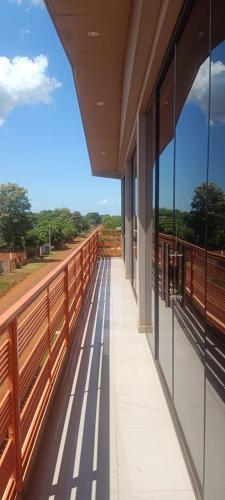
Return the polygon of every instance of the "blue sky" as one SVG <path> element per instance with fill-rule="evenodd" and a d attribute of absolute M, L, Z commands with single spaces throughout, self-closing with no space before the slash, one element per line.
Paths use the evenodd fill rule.
<path fill-rule="evenodd" d="M 197 186 L 207 180 L 207 163 L 208 129 L 209 83 L 209 61 L 208 56 L 199 69 L 188 97 L 184 105 L 176 127 L 175 168 L 175 207 L 181 210 L 189 210 L 191 205 L 194 191 Z M 209 181 L 216 184 L 225 191 L 225 166 L 224 162 L 225 154 L 225 44 L 224 41 L 212 50 L 211 57 L 211 94 L 209 142 L 209 160 L 208 175 Z M 169 208 L 173 207 L 173 164 L 174 144 L 172 140 L 162 153 L 160 160 L 160 206 Z M 178 81 L 176 91 L 178 96 L 182 82 Z"/>
<path fill-rule="evenodd" d="M 70 67 L 47 12 L 40 0 L 1 0 L 0 13 L 0 62 L 1 66 L 0 89 L 0 152 L 1 158 L 0 183 L 15 182 L 27 188 L 34 211 L 59 207 L 65 207 L 85 213 L 91 211 L 114 214 L 120 213 L 120 181 L 92 177 L 89 159 Z M 21 74 L 28 75 L 25 83 Z"/>

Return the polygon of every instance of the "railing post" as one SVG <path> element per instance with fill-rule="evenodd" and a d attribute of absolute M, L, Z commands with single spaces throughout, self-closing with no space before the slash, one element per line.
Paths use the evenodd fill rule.
<path fill-rule="evenodd" d="M 64 270 L 64 284 L 65 310 L 64 308 L 65 314 L 65 331 L 66 345 L 68 349 L 69 343 L 69 306 L 68 287 L 68 264 L 67 264 Z"/>
<path fill-rule="evenodd" d="M 190 294 L 192 300 L 193 294 L 193 250 L 191 247 L 191 262 L 190 277 Z"/>
<path fill-rule="evenodd" d="M 88 242 L 88 265 L 89 269 L 88 274 L 89 278 L 88 282 L 90 280 L 91 272 L 91 258 L 90 251 L 91 253 L 90 239 Z"/>
<path fill-rule="evenodd" d="M 81 249 L 80 258 L 81 274 L 81 297 L 83 303 L 84 287 L 84 283 L 83 266 L 83 248 Z"/>
<path fill-rule="evenodd" d="M 98 230 L 96 234 L 95 233 L 94 246 L 94 261 L 95 263 L 98 255 Z"/>
<path fill-rule="evenodd" d="M 75 298 L 74 305 L 74 310 L 76 310 L 77 306 L 76 296 L 77 292 L 77 283 L 76 278 L 77 280 L 76 275 L 76 257 L 74 257 L 74 294 Z"/>
<path fill-rule="evenodd" d="M 52 381 L 52 375 L 51 371 L 52 369 L 51 350 L 51 323 L 50 304 L 50 288 L 48 284 L 47 289 L 47 306 L 48 324 L 48 360 L 49 372 L 49 376 L 50 384 Z"/>
<path fill-rule="evenodd" d="M 11 362 L 9 384 L 10 382 L 10 389 L 12 397 L 12 425 L 9 432 L 10 436 L 14 443 L 15 453 L 15 473 L 16 491 L 18 495 L 21 495 L 23 491 L 23 482 L 22 459 L 22 454 L 20 418 L 20 407 L 19 384 L 19 372 L 18 349 L 18 333 L 17 318 L 15 318 L 12 323 L 10 327 L 10 348 Z"/>

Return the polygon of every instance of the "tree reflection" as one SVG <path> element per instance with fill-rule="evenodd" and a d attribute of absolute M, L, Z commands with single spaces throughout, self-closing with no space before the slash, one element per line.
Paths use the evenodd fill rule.
<path fill-rule="evenodd" d="M 205 247 L 205 234 L 206 208 L 207 206 L 207 222 L 208 244 L 208 249 L 213 250 L 218 250 L 225 249 L 225 195 L 223 190 L 216 184 L 212 182 L 207 185 L 204 181 L 194 189 L 190 211 L 175 210 L 175 219 L 173 210 L 166 208 L 159 208 L 159 233 L 172 234 L 176 237 L 183 239 L 201 247 Z"/>

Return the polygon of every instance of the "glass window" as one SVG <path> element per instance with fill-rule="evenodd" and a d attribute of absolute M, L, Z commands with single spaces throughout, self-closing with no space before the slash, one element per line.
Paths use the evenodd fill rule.
<path fill-rule="evenodd" d="M 155 354 L 155 306 L 156 308 L 155 299 L 156 270 L 156 245 L 155 222 L 155 197 L 156 167 L 156 154 L 155 119 L 156 108 L 155 95 L 151 102 L 148 114 L 147 121 L 148 152 L 148 159 L 147 157 L 148 168 L 150 172 L 149 179 L 150 177 L 150 191 L 149 195 L 151 200 L 150 204 L 152 208 L 150 216 L 151 240 L 151 256 L 150 256 L 152 263 L 152 283 L 151 300 L 152 308 L 151 306 L 152 316 L 152 331 L 149 336 L 150 343 L 153 354 Z"/>
<path fill-rule="evenodd" d="M 173 250 L 174 230 L 174 213 L 173 209 L 174 201 L 174 101 L 174 86 L 175 62 L 173 58 L 160 90 L 159 97 L 160 116 L 159 120 L 160 124 L 159 131 L 159 189 L 158 226 L 158 302 L 159 317 L 158 319 L 159 325 L 159 360 L 168 386 L 171 393 L 173 389 L 173 349 L 172 312 L 173 304 L 170 299 L 173 283 L 173 270 L 170 260 L 170 254 Z"/>
<path fill-rule="evenodd" d="M 132 158 L 131 171 L 131 194 L 132 216 L 132 222 L 131 226 L 132 236 L 132 284 L 136 292 L 137 268 L 137 208 L 138 210 L 137 203 L 137 198 L 138 194 L 137 185 L 137 155 L 136 150 Z"/>
<path fill-rule="evenodd" d="M 225 38 L 225 3 L 220 0 L 212 0 L 211 67 L 210 128 L 209 156 L 207 223 L 207 282 L 206 305 L 206 420 L 205 458 L 205 500 L 221 500 L 225 498 L 225 372 L 225 167 Z"/>
<path fill-rule="evenodd" d="M 205 243 L 206 231 L 206 208 L 208 133 L 209 87 L 209 2 L 205 0 L 198 0 L 195 4 L 180 40 L 176 48 L 176 140 L 175 173 L 175 255 L 173 263 L 174 269 L 174 291 L 178 298 L 174 300 L 174 403 L 197 473 L 201 487 L 203 483 L 204 457 L 204 376 L 205 324 L 205 295 L 206 255 Z"/>

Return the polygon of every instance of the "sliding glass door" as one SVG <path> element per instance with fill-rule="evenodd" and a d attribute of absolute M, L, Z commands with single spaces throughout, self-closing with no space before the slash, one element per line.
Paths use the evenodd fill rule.
<path fill-rule="evenodd" d="M 137 189 L 137 155 L 136 150 L 132 158 L 131 167 L 131 218 L 132 216 L 131 225 L 131 235 L 132 247 L 131 249 L 132 253 L 131 257 L 132 271 L 131 281 L 136 294 L 137 278 L 137 194 L 138 196 Z"/>
<path fill-rule="evenodd" d="M 209 90 L 209 3 L 204 0 L 199 0 L 194 7 L 187 25 L 176 47 L 176 96 L 175 115 L 176 131 L 175 170 L 174 191 L 175 201 L 174 205 L 175 227 L 175 256 L 173 260 L 175 297 L 174 302 L 174 403 L 186 441 L 188 445 L 201 488 L 203 484 L 204 454 L 204 392 L 205 334 L 205 306 L 206 296 L 205 292 L 206 266 L 206 195 L 207 173 L 208 135 Z M 199 88 L 202 84 L 204 74 L 204 106 L 200 104 Z"/>
<path fill-rule="evenodd" d="M 173 58 L 170 65 L 159 92 L 159 183 L 158 206 L 158 300 L 159 316 L 158 320 L 159 324 L 159 360 L 169 389 L 172 395 L 173 389 L 173 303 L 170 298 L 173 292 L 173 269 L 171 265 L 171 257 L 174 247 L 174 144 L 174 87 L 175 65 L 175 59 Z"/>
<path fill-rule="evenodd" d="M 207 271 L 206 294 L 206 371 L 205 446 L 205 500 L 220 500 L 225 499 L 225 3 L 220 0 L 213 0 L 211 10 L 211 72 L 210 119 L 209 142 L 209 156 L 207 202 Z"/>

